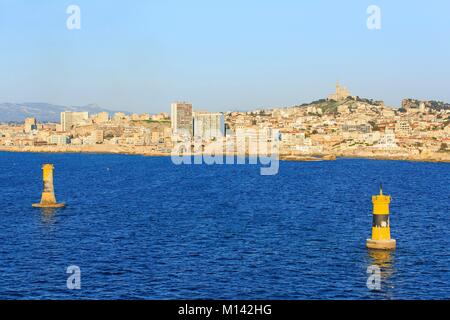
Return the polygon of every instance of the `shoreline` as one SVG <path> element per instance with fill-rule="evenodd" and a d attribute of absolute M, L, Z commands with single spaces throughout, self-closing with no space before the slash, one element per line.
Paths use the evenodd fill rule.
<path fill-rule="evenodd" d="M 73 146 L 67 147 L 57 146 L 47 147 L 49 146 L 41 147 L 32 146 L 20 147 L 14 146 L 10 147 L 6 146 L 0 146 L 0 152 L 22 153 L 75 154 L 112 154 L 135 155 L 154 157 L 171 157 L 170 153 L 155 152 L 146 147 L 139 146 L 137 147 L 101 145 L 95 145 L 91 146 Z M 388 161 L 403 161 L 429 163 L 450 163 L 450 153 L 444 153 L 440 154 L 432 153 L 427 153 L 428 156 L 409 156 L 402 154 L 369 154 L 366 152 L 359 153 L 351 152 L 347 153 L 343 152 L 339 152 L 335 154 L 303 155 L 280 155 L 278 160 L 289 162 L 303 162 L 326 161 L 334 161 L 338 159 L 360 159 Z M 236 153 L 231 154 L 224 153 L 223 156 L 229 155 L 238 156 L 241 155 Z M 245 156 L 249 156 L 247 153 Z"/>

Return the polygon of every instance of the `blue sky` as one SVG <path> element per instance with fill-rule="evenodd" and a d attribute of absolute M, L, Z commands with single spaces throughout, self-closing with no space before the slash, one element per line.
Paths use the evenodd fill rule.
<path fill-rule="evenodd" d="M 345 1 L 325 0 L 306 1 L 296 0 L 191 0 L 187 1 L 147 0 L 120 1 L 108 0 L 0 0 L 0 102 L 45 102 L 68 105 L 84 105 L 92 103 L 118 110 L 155 113 L 169 110 L 171 101 L 186 100 L 194 103 L 194 108 L 213 111 L 246 110 L 299 104 L 324 97 L 332 91 L 336 80 L 349 87 L 352 94 L 386 101 L 389 105 L 398 106 L 404 97 L 450 101 L 450 2 L 446 0 L 412 1 L 349 0 Z M 66 9 L 71 3 L 81 7 L 81 30 L 67 30 L 66 25 Z M 382 30 L 367 30 L 367 7 L 373 3 L 381 8 Z"/>

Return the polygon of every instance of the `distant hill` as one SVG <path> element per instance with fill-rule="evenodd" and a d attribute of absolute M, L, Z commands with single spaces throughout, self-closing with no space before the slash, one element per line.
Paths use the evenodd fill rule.
<path fill-rule="evenodd" d="M 357 97 L 349 97 L 345 99 L 340 101 L 324 99 L 317 100 L 310 103 L 306 103 L 301 105 L 294 106 L 294 108 L 302 108 L 313 107 L 322 109 L 324 114 L 336 114 L 338 111 L 338 107 L 345 105 L 351 108 L 355 108 L 356 103 L 363 103 L 373 107 L 373 111 L 376 112 L 380 107 L 384 106 L 384 102 L 382 101 Z"/>
<path fill-rule="evenodd" d="M 101 112 L 108 112 L 111 114 L 117 112 L 100 107 L 95 104 L 77 107 L 78 106 L 72 107 L 44 103 L 0 103 L 0 122 L 23 122 L 25 118 L 30 117 L 36 118 L 38 122 L 60 122 L 60 113 L 64 111 L 87 111 L 91 114 L 95 114 Z"/>
<path fill-rule="evenodd" d="M 405 109 L 419 109 L 421 104 L 425 105 L 424 106 L 424 107 L 439 111 L 444 110 L 450 110 L 450 103 L 447 103 L 439 101 L 432 101 L 434 100 L 428 101 L 423 101 L 415 99 L 404 99 L 402 102 L 402 108 Z"/>

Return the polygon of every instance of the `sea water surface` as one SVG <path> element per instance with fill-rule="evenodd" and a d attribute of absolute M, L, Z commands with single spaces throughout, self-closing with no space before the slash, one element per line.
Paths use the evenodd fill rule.
<path fill-rule="evenodd" d="M 259 165 L 173 165 L 170 158 L 117 155 L 0 153 L 0 299 L 450 299 L 450 164 L 342 159 L 330 162 L 281 162 L 278 176 L 261 176 Z M 371 195 L 377 194 L 380 180 L 392 198 L 391 213 L 392 235 L 398 242 L 398 249 L 393 253 L 368 251 L 364 244 L 371 232 Z M 50 211 L 32 208 L 30 204 L 39 202 L 42 190 L 41 167 L 43 163 L 53 163 L 55 167 L 55 186 L 57 199 L 68 204 L 67 208 Z M 377 264 L 381 269 L 381 291 L 370 291 L 367 286 L 367 267 Z M 67 289 L 67 268 L 73 264 L 81 269 L 81 290 Z"/>

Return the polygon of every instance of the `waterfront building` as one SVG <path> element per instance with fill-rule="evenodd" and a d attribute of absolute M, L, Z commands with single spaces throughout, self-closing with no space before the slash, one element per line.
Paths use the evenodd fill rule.
<path fill-rule="evenodd" d="M 74 127 L 84 124 L 88 121 L 89 117 L 89 116 L 88 112 L 62 112 L 61 115 L 61 123 L 62 131 L 66 132 L 71 130 Z"/>
<path fill-rule="evenodd" d="M 150 143 L 155 144 L 164 143 L 164 137 L 163 132 L 159 131 L 152 131 L 150 137 Z"/>
<path fill-rule="evenodd" d="M 398 148 L 396 137 L 395 133 L 391 130 L 386 130 L 384 134 L 385 135 L 382 135 L 377 145 L 376 144 L 376 148 L 383 149 L 393 149 Z"/>
<path fill-rule="evenodd" d="M 82 145 L 83 144 L 83 140 L 82 139 L 78 137 L 79 138 L 75 138 L 71 139 L 70 144 L 76 146 Z"/>
<path fill-rule="evenodd" d="M 104 131 L 102 130 L 93 130 L 91 134 L 91 140 L 93 144 L 99 144 L 103 143 L 104 139 Z"/>
<path fill-rule="evenodd" d="M 53 145 L 66 145 L 70 143 L 70 138 L 66 135 L 50 135 L 47 139 L 47 143 Z"/>
<path fill-rule="evenodd" d="M 225 135 L 225 121 L 223 113 L 199 112 L 193 112 L 193 133 L 195 137 L 199 137 L 204 141 L 208 141 L 221 138 Z"/>
<path fill-rule="evenodd" d="M 269 151 L 272 146 L 272 142 L 280 140 L 279 139 L 280 134 L 279 134 L 278 130 L 274 130 L 270 128 L 265 128 L 261 129 L 255 126 L 244 128 L 237 128 L 232 139 L 235 141 L 235 146 L 238 153 L 242 154 L 246 153 L 253 154 L 265 154 Z M 227 143 L 231 140 L 227 139 Z"/>
<path fill-rule="evenodd" d="M 184 102 L 177 102 L 171 104 L 171 125 L 172 131 L 175 136 L 183 136 L 187 137 L 187 136 L 191 137 L 193 133 L 192 104 Z"/>
<path fill-rule="evenodd" d="M 362 134 L 361 137 L 360 141 L 369 145 L 373 145 L 378 142 L 379 142 L 381 138 L 381 133 L 378 131 L 374 131 L 376 132 L 365 133 L 367 134 Z"/>
<path fill-rule="evenodd" d="M 305 141 L 306 139 L 305 134 L 304 132 L 294 131 L 283 131 L 281 134 L 281 148 L 286 150 L 287 149 L 292 149 L 296 146 L 301 145 L 305 145 Z"/>
<path fill-rule="evenodd" d="M 401 136 L 407 136 L 411 135 L 412 131 L 412 129 L 409 120 L 405 119 L 400 119 L 402 120 L 397 121 L 395 125 L 395 132 Z"/>

